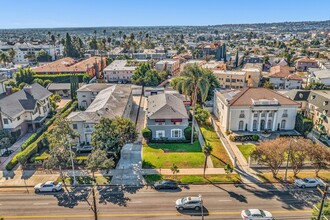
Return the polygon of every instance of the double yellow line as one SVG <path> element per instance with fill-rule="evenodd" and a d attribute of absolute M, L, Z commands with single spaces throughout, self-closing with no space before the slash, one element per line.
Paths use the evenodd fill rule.
<path fill-rule="evenodd" d="M 0 216 L 6 219 L 53 219 L 74 218 L 80 218 L 93 217 L 93 214 L 66 214 L 62 215 L 49 215 L 37 216 L 39 215 L 31 216 L 33 215 L 27 216 Z M 104 214 L 100 214 L 97 216 L 102 217 L 147 217 L 156 216 L 154 217 L 161 216 L 181 216 L 185 215 L 178 212 L 175 212 L 171 213 L 124 213 Z M 270 212 L 280 214 L 291 213 L 310 213 L 313 211 L 311 210 L 276 210 Z M 207 214 L 210 215 L 238 215 L 241 213 L 236 211 L 229 212 L 231 211 L 223 211 L 219 212 L 211 212 Z"/>

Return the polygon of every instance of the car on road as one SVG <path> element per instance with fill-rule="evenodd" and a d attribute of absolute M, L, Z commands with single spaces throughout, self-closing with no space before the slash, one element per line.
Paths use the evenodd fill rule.
<path fill-rule="evenodd" d="M 90 153 L 92 150 L 92 146 L 88 145 L 83 145 L 85 146 L 81 146 L 77 147 L 77 153 Z"/>
<path fill-rule="evenodd" d="M 4 152 L 3 153 L 0 157 L 7 157 L 11 155 L 14 151 L 12 150 L 7 150 Z"/>
<path fill-rule="evenodd" d="M 171 180 L 165 180 L 157 182 L 154 185 L 154 186 L 156 190 L 165 189 L 178 189 L 178 186 L 176 182 Z"/>
<path fill-rule="evenodd" d="M 245 210 L 242 210 L 241 215 L 242 219 L 247 220 L 272 220 L 274 219 L 271 213 L 265 210 L 257 209 L 249 209 Z"/>
<path fill-rule="evenodd" d="M 316 187 L 323 186 L 323 184 L 319 179 L 315 178 L 305 178 L 303 179 L 296 179 L 295 181 L 295 185 L 301 188 L 310 187 Z"/>
<path fill-rule="evenodd" d="M 189 209 L 201 210 L 202 206 L 202 197 L 200 196 L 196 197 L 186 197 L 176 200 L 176 209 L 180 210 Z"/>
<path fill-rule="evenodd" d="M 54 181 L 48 181 L 44 183 L 40 183 L 34 186 L 34 189 L 36 193 L 43 192 L 57 192 L 62 190 L 62 183 L 58 183 Z"/>

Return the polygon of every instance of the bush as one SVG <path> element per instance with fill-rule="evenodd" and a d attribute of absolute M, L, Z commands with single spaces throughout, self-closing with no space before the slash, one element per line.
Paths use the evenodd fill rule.
<path fill-rule="evenodd" d="M 259 136 L 255 134 L 253 135 L 245 135 L 235 136 L 231 136 L 228 138 L 232 141 L 237 142 L 252 141 L 257 141 L 259 140 Z"/>
<path fill-rule="evenodd" d="M 191 139 L 192 127 L 190 126 L 184 129 L 184 136 L 186 140 L 190 141 Z"/>
<path fill-rule="evenodd" d="M 201 124 L 207 124 L 208 122 L 208 120 L 210 116 L 210 112 L 198 105 L 196 108 L 195 115 L 196 120 Z"/>
<path fill-rule="evenodd" d="M 148 128 L 144 128 L 142 131 L 142 136 L 148 141 L 150 141 L 152 137 L 152 131 Z"/>
<path fill-rule="evenodd" d="M 48 74 L 36 74 L 32 77 L 35 79 L 40 79 L 44 81 L 49 80 L 54 83 L 70 83 L 70 76 L 72 76 L 72 74 L 56 74 L 52 75 Z M 83 76 L 89 77 L 89 75 L 87 74 L 76 74 L 77 78 L 78 78 L 78 82 L 80 83 L 84 82 L 83 78 L 85 77 Z"/>
<path fill-rule="evenodd" d="M 225 130 L 227 131 L 225 132 L 227 136 L 231 133 L 229 130 Z"/>
<path fill-rule="evenodd" d="M 296 130 L 300 133 L 304 135 L 304 134 L 308 133 L 312 130 L 313 126 L 313 124 L 312 120 L 309 119 L 304 117 L 303 115 L 299 114 L 297 114 L 296 119 L 295 130 Z"/>
<path fill-rule="evenodd" d="M 30 157 L 38 152 L 38 148 L 41 147 L 45 146 L 47 143 L 47 136 L 48 132 L 45 132 L 48 128 L 54 121 L 56 116 L 54 116 L 51 120 L 46 123 L 47 124 L 40 129 L 44 131 L 35 140 L 24 149 L 13 157 L 10 162 L 6 165 L 6 170 L 10 171 L 11 170 L 17 165 L 19 161 L 18 159 L 21 158 L 21 160 L 28 161 Z M 77 104 L 77 101 L 73 102 L 69 102 L 58 114 L 61 114 L 62 117 L 66 117 L 72 110 L 76 108 Z"/>

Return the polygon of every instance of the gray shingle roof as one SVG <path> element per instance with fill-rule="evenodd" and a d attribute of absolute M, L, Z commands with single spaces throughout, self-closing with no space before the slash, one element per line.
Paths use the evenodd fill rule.
<path fill-rule="evenodd" d="M 171 94 L 161 94 L 157 95 L 151 96 L 148 99 L 148 103 L 147 116 L 151 119 L 174 119 L 189 118 L 186 109 L 182 100 L 175 96 Z"/>
<path fill-rule="evenodd" d="M 31 91 L 30 93 L 26 91 L 23 89 L 17 92 L 7 96 L 1 99 L 0 102 L 1 112 L 12 118 L 15 118 L 21 114 L 25 111 L 32 111 L 35 109 L 37 101 L 40 100 L 44 99 L 48 97 L 52 94 L 48 90 L 37 83 L 35 83 L 31 85 Z"/>
<path fill-rule="evenodd" d="M 98 121 L 103 117 L 109 118 L 122 117 L 127 105 L 128 104 L 132 89 L 130 85 L 113 84 L 113 85 L 103 90 L 97 95 L 95 99 L 91 104 L 85 111 L 81 112 L 72 112 L 68 117 L 69 120 L 74 121 L 80 121 L 93 122 L 93 123 Z"/>
<path fill-rule="evenodd" d="M 109 87 L 113 86 L 113 84 L 98 83 L 94 83 L 92 84 L 88 84 L 84 85 L 77 90 L 78 92 L 82 91 L 85 91 L 98 92 Z"/>
<path fill-rule="evenodd" d="M 329 118 L 330 116 L 330 91 L 324 90 L 312 90 L 310 93 L 308 100 L 309 102 L 310 103 L 318 107 L 318 108 L 315 109 L 322 114 L 324 114 L 324 110 L 327 111 L 326 114 Z"/>

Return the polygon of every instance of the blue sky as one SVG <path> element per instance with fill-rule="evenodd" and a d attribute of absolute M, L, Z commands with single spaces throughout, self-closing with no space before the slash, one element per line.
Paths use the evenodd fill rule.
<path fill-rule="evenodd" d="M 151 26 L 174 25 L 206 25 L 240 23 L 258 23 L 269 22 L 321 20 L 330 20 L 330 1 L 326 0 L 215 0 L 0 0 L 1 9 L 1 17 L 0 28 L 36 28 L 59 27 L 84 27 L 107 26 Z"/>

